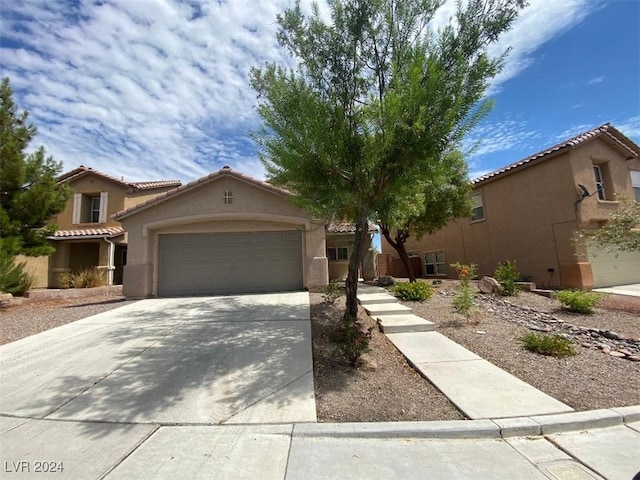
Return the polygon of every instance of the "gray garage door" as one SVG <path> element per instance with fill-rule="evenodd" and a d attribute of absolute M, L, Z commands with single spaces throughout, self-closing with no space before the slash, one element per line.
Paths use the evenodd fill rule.
<path fill-rule="evenodd" d="M 168 234 L 159 236 L 159 296 L 206 295 L 296 290 L 302 289 L 302 257 L 301 234 L 299 231 L 278 232 L 225 233 L 215 234 Z"/>

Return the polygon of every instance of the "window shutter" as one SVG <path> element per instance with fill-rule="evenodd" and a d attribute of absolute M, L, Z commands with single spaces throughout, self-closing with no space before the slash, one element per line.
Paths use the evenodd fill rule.
<path fill-rule="evenodd" d="M 107 219 L 107 208 L 108 196 L 108 192 L 101 192 L 100 197 L 99 223 L 106 223 Z"/>
<path fill-rule="evenodd" d="M 75 193 L 73 199 L 72 225 L 73 224 L 78 224 L 80 223 L 81 211 L 81 206 L 82 194 L 80 193 Z"/>

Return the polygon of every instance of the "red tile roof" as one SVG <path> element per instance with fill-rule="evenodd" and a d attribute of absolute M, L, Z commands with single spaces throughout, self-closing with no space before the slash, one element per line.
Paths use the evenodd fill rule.
<path fill-rule="evenodd" d="M 222 169 L 184 185 L 161 194 L 153 198 L 129 208 L 118 212 L 113 217 L 118 221 L 136 212 L 165 201 L 175 196 L 198 187 L 202 184 L 207 183 L 226 176 L 234 177 L 240 180 L 260 187 L 281 195 L 286 196 L 292 195 L 289 191 L 274 186 L 264 181 L 259 180 L 247 175 L 233 171 L 228 166 L 224 166 Z"/>
<path fill-rule="evenodd" d="M 125 230 L 121 227 L 107 227 L 105 228 L 94 228 L 67 230 L 57 230 L 53 235 L 47 238 L 54 240 L 61 240 L 77 238 L 100 237 L 113 237 L 121 235 L 125 233 Z"/>
<path fill-rule="evenodd" d="M 597 137 L 601 136 L 605 138 L 622 150 L 628 153 L 631 158 L 637 158 L 640 153 L 640 147 L 608 123 L 585 132 L 525 158 L 472 180 L 472 184 L 476 185 L 487 182 L 521 167 L 550 158 L 563 151 L 574 148 Z"/>
<path fill-rule="evenodd" d="M 58 183 L 68 182 L 89 174 L 97 175 L 122 186 L 126 188 L 131 188 L 139 191 L 170 187 L 178 187 L 182 184 L 180 180 L 165 180 L 141 182 L 126 182 L 122 179 L 117 178 L 103 173 L 86 166 L 81 165 L 81 166 L 58 177 Z"/>
<path fill-rule="evenodd" d="M 327 226 L 326 230 L 328 234 L 329 233 L 338 234 L 355 233 L 356 229 L 355 223 L 347 222 L 330 222 Z M 376 226 L 372 223 L 368 221 L 368 233 L 373 233 L 377 232 Z"/>

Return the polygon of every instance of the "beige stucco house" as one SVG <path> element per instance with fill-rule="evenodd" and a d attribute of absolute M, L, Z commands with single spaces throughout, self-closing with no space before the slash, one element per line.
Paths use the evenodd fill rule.
<path fill-rule="evenodd" d="M 316 287 L 328 284 L 328 263 L 325 247 L 325 222 L 311 217 L 308 212 L 294 205 L 290 200 L 291 193 L 225 167 L 218 171 L 140 204 L 119 212 L 114 217 L 128 233 L 128 257 L 124 272 L 123 293 L 129 297 L 196 295 L 242 293 L 293 290 Z"/>
<path fill-rule="evenodd" d="M 40 288 L 59 287 L 62 273 L 76 273 L 84 269 L 94 267 L 104 270 L 106 279 L 109 285 L 122 283 L 122 272 L 127 256 L 127 236 L 120 223 L 111 217 L 114 213 L 146 201 L 181 185 L 179 180 L 143 182 L 128 182 L 102 173 L 85 166 L 81 166 L 60 176 L 57 182 L 68 184 L 74 192 L 65 209 L 50 220 L 59 227 L 49 239 L 56 250 L 51 257 L 22 257 L 17 260 L 27 261 L 27 271 L 33 274 L 37 281 L 35 286 Z"/>
<path fill-rule="evenodd" d="M 450 263 L 477 263 L 479 275 L 491 275 L 500 261 L 516 260 L 522 277 L 546 288 L 591 288 L 640 282 L 640 252 L 616 254 L 586 248 L 572 241 L 578 230 L 594 230 L 603 225 L 619 205 L 617 194 L 640 201 L 640 147 L 609 124 L 604 124 L 472 181 L 474 207 L 472 217 L 457 219 L 438 232 L 418 240 L 410 238 L 406 250 L 419 259 L 423 278 L 456 278 Z M 395 276 L 406 275 L 394 249 L 383 239 L 381 263 L 388 266 Z"/>

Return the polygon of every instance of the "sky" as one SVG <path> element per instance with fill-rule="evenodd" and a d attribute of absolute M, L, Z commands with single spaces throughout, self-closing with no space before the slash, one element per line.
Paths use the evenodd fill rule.
<path fill-rule="evenodd" d="M 120 0 L 3 0 L 0 6 L 0 76 L 10 78 L 16 104 L 27 112 L 39 131 L 31 147 L 42 145 L 68 172 L 81 164 L 128 181 L 175 179 L 188 182 L 227 166 L 262 180 L 266 176 L 249 133 L 261 125 L 255 109 L 257 96 L 248 83 L 249 68 L 273 61 L 286 64 L 289 60 L 275 39 L 275 16 L 294 0 Z M 472 179 L 609 121 L 635 142 L 640 144 L 640 0 L 531 0 L 513 27 L 494 48 L 496 53 L 511 48 L 502 72 L 493 81 L 487 94 L 496 101 L 494 109 L 469 135 L 463 146 L 471 150 L 467 158 Z M 441 25 L 453 13 L 451 1 L 438 12 L 433 25 Z M 327 12 L 325 0 L 320 1 L 321 12 Z M 302 0 L 303 8 L 309 10 L 310 0 Z"/>

